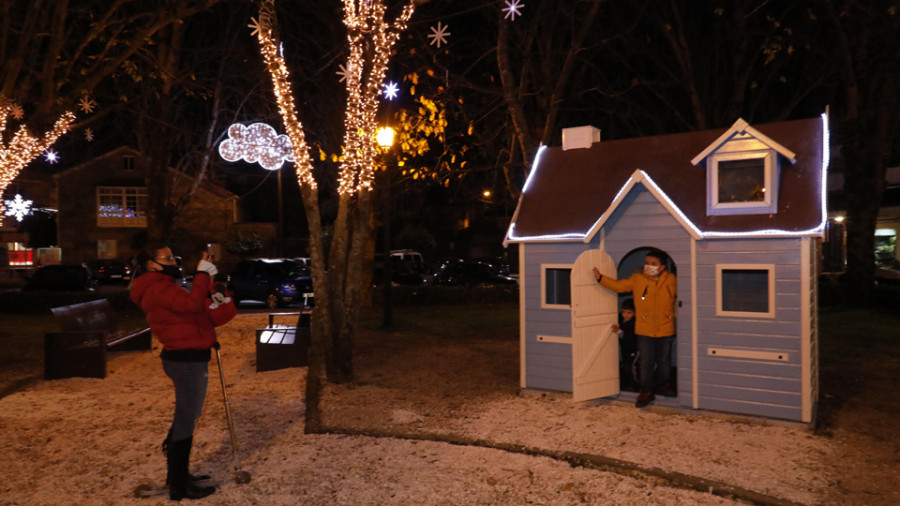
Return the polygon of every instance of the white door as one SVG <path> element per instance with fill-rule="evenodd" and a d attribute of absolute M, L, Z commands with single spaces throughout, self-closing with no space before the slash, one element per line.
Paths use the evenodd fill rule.
<path fill-rule="evenodd" d="M 599 285 L 592 272 L 592 267 L 597 267 L 604 276 L 616 277 L 616 269 L 612 258 L 601 249 L 587 251 L 580 255 L 573 265 L 571 275 L 573 383 L 573 400 L 577 402 L 619 394 L 619 355 L 617 334 L 613 330 L 613 325 L 617 323 L 617 294 Z"/>

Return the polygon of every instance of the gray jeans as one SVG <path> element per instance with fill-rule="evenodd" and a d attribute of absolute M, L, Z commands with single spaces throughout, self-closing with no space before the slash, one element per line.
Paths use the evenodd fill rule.
<path fill-rule="evenodd" d="M 194 430 L 203 410 L 207 392 L 209 373 L 209 362 L 188 362 L 174 361 L 163 359 L 163 370 L 172 381 L 175 389 L 175 409 L 171 429 L 171 441 L 177 441 L 193 437 Z"/>

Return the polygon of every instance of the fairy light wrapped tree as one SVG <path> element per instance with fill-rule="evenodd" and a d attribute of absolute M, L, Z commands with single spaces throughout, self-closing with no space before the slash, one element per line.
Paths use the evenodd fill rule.
<path fill-rule="evenodd" d="M 386 20 L 386 8 L 382 0 L 344 0 L 344 23 L 347 29 L 349 55 L 346 66 L 346 83 L 347 99 L 344 117 L 343 149 L 338 178 L 339 208 L 326 258 L 323 232 L 318 203 L 318 186 L 312 172 L 312 159 L 294 103 L 289 71 L 279 50 L 280 43 L 273 0 L 262 0 L 257 35 L 265 65 L 272 79 L 276 99 L 285 130 L 291 141 L 297 175 L 310 235 L 310 254 L 317 306 L 312 319 L 312 342 L 306 392 L 306 419 L 308 433 L 317 430 L 321 421 L 318 406 L 319 391 L 326 380 L 341 382 L 352 378 L 352 350 L 363 280 L 363 255 L 367 238 L 377 151 L 375 138 L 378 102 L 392 49 L 420 0 L 411 0 L 391 22 Z"/>
<path fill-rule="evenodd" d="M 24 168 L 29 163 L 50 147 L 60 136 L 67 132 L 75 118 L 73 112 L 67 112 L 61 115 L 52 128 L 41 137 L 34 137 L 28 130 L 23 122 L 8 141 L 5 134 L 9 118 L 22 120 L 23 114 L 22 108 L 4 95 L 0 93 L 0 225 L 2 225 L 6 211 L 3 197 L 6 189 Z"/>

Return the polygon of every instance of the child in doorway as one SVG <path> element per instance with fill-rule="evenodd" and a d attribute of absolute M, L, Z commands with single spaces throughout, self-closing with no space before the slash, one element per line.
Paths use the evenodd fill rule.
<path fill-rule="evenodd" d="M 617 329 L 620 346 L 620 388 L 623 390 L 635 390 L 638 384 L 637 367 L 637 340 L 635 334 L 635 308 L 633 298 L 628 298 L 623 301 L 620 311 Z"/>

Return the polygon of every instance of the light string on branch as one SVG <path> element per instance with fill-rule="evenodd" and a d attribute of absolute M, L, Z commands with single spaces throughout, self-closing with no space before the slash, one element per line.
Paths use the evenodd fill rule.
<path fill-rule="evenodd" d="M 52 128 L 40 138 L 31 135 L 23 123 L 10 140 L 8 144 L 3 141 L 8 119 L 11 116 L 18 118 L 21 109 L 12 101 L 0 93 L 0 196 L 2 197 L 6 189 L 26 165 L 45 151 L 62 135 L 68 131 L 76 116 L 70 111 L 61 115 Z M 0 224 L 5 214 L 6 207 L 2 199 L 0 198 Z"/>
<path fill-rule="evenodd" d="M 299 184 L 315 189 L 317 185 L 312 173 L 312 166 L 302 125 L 297 116 L 292 92 L 289 72 L 273 33 L 273 27 L 276 21 L 273 0 L 266 0 L 261 3 L 258 25 L 255 30 L 267 70 L 271 76 L 274 88 L 274 92 L 284 127 L 292 145 Z"/>
<path fill-rule="evenodd" d="M 374 178 L 374 163 L 377 151 L 375 139 L 378 126 L 376 119 L 378 105 L 392 49 L 402 32 L 406 30 L 408 22 L 414 10 L 413 2 L 406 5 L 393 23 L 388 23 L 385 19 L 386 8 L 381 0 L 344 0 L 344 23 L 348 31 L 349 54 L 346 69 L 347 107 L 345 113 L 345 130 L 343 148 L 343 158 L 339 173 L 339 193 L 343 195 L 371 190 Z"/>

